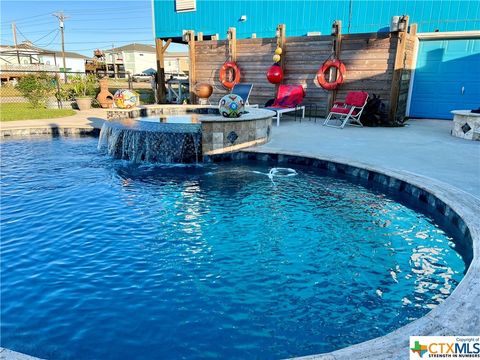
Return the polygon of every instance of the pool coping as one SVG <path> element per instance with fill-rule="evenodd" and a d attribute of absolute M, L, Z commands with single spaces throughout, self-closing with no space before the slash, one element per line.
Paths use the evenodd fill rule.
<path fill-rule="evenodd" d="M 468 270 L 458 285 L 446 300 L 422 317 L 386 335 L 330 352 L 297 357 L 296 360 L 366 359 L 409 359 L 409 336 L 445 336 L 478 335 L 480 331 L 480 265 L 480 224 L 477 219 L 480 212 L 480 200 L 473 196 L 453 186 L 431 178 L 404 171 L 392 170 L 360 162 L 309 153 L 281 151 L 272 152 L 259 149 L 248 149 L 241 152 L 209 157 L 212 161 L 239 160 L 258 160 L 282 164 L 293 164 L 311 166 L 327 170 L 328 172 L 353 176 L 364 180 L 378 183 L 401 191 L 402 183 L 408 185 L 403 191 L 425 203 L 426 207 L 434 208 L 443 202 L 446 206 L 443 215 L 458 226 L 465 234 L 469 232 L 473 256 Z"/>
<path fill-rule="evenodd" d="M 436 206 L 435 198 L 447 205 L 444 215 L 452 219 L 457 216 L 465 227 L 462 231 L 469 231 L 473 255 L 468 271 L 449 297 L 441 304 L 422 317 L 386 335 L 340 349 L 333 352 L 303 356 L 294 359 L 299 360 L 364 359 L 409 359 L 409 336 L 421 336 L 442 335 L 447 336 L 480 335 L 480 302 L 476 301 L 480 296 L 480 223 L 477 218 L 480 213 L 480 200 L 473 196 L 453 186 L 432 178 L 408 172 L 388 169 L 353 160 L 340 159 L 328 156 L 321 156 L 317 154 L 300 152 L 264 151 L 260 149 L 249 149 L 241 151 L 206 157 L 211 159 L 222 158 L 236 160 L 247 159 L 250 155 L 253 160 L 274 161 L 280 164 L 297 164 L 310 166 L 314 165 L 334 173 L 352 175 L 364 180 L 377 182 L 390 187 L 400 186 L 403 182 L 409 186 L 409 194 L 432 206 Z M 2 348 L 1 355 L 7 359 L 16 359 L 7 355 L 6 351 L 13 352 Z M 432 198 L 422 198 L 427 192 Z"/>

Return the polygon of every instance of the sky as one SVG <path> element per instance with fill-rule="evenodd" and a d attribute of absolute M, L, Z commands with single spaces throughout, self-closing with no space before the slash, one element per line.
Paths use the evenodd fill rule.
<path fill-rule="evenodd" d="M 151 0 L 144 0 L 126 1 L 122 0 L 108 1 L 93 1 L 89 0 L 73 1 L 30 1 L 14 0 L 8 1 L 0 0 L 1 12 L 1 45 L 13 45 L 12 22 L 15 22 L 17 30 L 17 43 L 28 40 L 38 47 L 50 50 L 61 50 L 61 39 L 58 19 L 51 14 L 62 11 L 68 17 L 65 21 L 65 51 L 76 52 L 90 57 L 95 49 L 99 48 L 104 50 L 129 44 L 134 42 L 154 45 L 154 37 L 152 27 Z M 186 47 L 178 44 L 172 44 L 167 51 L 187 51 Z"/>

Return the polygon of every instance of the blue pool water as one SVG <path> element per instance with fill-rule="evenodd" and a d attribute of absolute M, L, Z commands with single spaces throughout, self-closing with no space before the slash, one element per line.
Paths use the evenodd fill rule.
<path fill-rule="evenodd" d="M 10 141 L 2 143 L 1 172 L 1 346 L 40 357 L 54 359 L 160 359 L 253 358 L 272 359 L 330 351 L 385 334 L 425 314 L 448 296 L 461 279 L 465 264 L 454 250 L 451 238 L 430 219 L 381 194 L 344 180 L 322 176 L 306 168 L 295 168 L 297 175 L 280 171 L 270 178 L 268 165 L 225 164 L 189 166 L 135 166 L 106 157 L 96 150 L 96 138 Z"/>

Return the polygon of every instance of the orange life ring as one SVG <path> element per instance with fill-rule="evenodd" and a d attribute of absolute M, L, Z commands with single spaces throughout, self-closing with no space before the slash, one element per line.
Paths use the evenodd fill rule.
<path fill-rule="evenodd" d="M 224 87 L 228 89 L 232 89 L 234 85 L 240 82 L 241 74 L 240 70 L 236 63 L 232 61 L 228 61 L 223 64 L 223 65 L 220 70 L 220 81 Z M 234 77 L 232 81 L 228 81 L 227 78 L 227 70 L 232 69 L 234 73 Z"/>
<path fill-rule="evenodd" d="M 322 66 L 317 73 L 317 81 L 324 89 L 329 90 L 333 90 L 337 89 L 339 85 L 341 85 L 344 81 L 344 75 L 346 72 L 346 68 L 343 62 L 337 59 L 332 60 L 328 60 L 324 62 Z M 325 76 L 325 72 L 327 72 L 331 67 L 335 67 L 337 70 L 337 79 L 333 82 L 328 82 Z"/>

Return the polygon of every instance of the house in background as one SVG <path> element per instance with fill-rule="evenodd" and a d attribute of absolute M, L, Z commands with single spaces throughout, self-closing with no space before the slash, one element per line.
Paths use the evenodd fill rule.
<path fill-rule="evenodd" d="M 35 47 L 29 42 L 23 42 L 16 47 L 9 45 L 0 45 L 0 64 L 3 75 L 2 78 L 8 75 L 9 71 L 27 70 L 48 71 L 63 71 L 63 59 L 61 51 L 51 50 Z M 73 72 L 85 73 L 85 62 L 86 56 L 72 52 L 65 52 L 66 71 Z"/>
<path fill-rule="evenodd" d="M 110 49 L 104 51 L 105 55 L 105 60 L 108 68 L 113 68 L 114 65 L 116 73 L 121 75 L 122 73 L 139 74 L 143 72 L 150 71 L 157 68 L 156 61 L 156 52 L 155 47 L 150 45 L 133 43 L 125 46 Z M 188 59 L 188 53 L 177 52 L 173 53 L 165 52 L 165 71 L 166 75 L 187 75 L 189 66 Z"/>
<path fill-rule="evenodd" d="M 389 32 L 392 18 L 396 16 L 409 15 L 410 22 L 418 25 L 418 41 L 414 55 L 416 65 L 411 78 L 407 103 L 407 116 L 414 117 L 452 119 L 451 110 L 479 108 L 480 94 L 480 17 L 480 1 L 445 0 L 440 2 L 428 0 L 328 1 L 294 0 L 259 1 L 237 1 L 219 0 L 214 3 L 200 0 L 153 0 L 153 15 L 155 36 L 163 40 L 172 39 L 173 42 L 182 43 L 182 30 L 191 30 L 203 33 L 203 39 L 208 40 L 215 36 L 219 39 L 224 40 L 228 27 L 235 27 L 237 39 L 274 37 L 277 24 L 285 24 L 287 36 L 304 36 L 312 33 L 330 35 L 333 20 L 342 20 L 342 34 Z M 324 62 L 319 58 L 319 66 Z"/>

